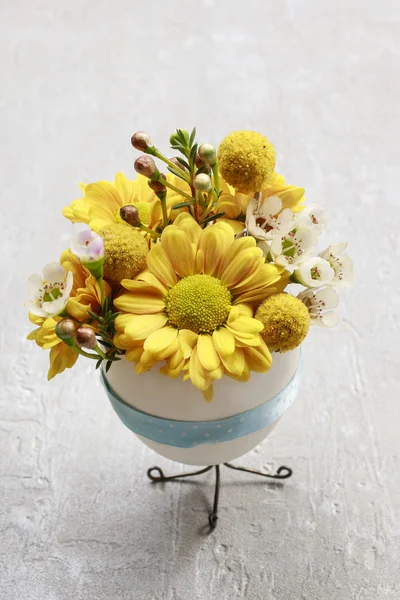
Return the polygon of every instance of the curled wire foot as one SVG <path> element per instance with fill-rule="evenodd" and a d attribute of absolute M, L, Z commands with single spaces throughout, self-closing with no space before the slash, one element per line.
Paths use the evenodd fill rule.
<path fill-rule="evenodd" d="M 152 482 L 155 483 L 163 482 L 185 478 L 202 474 L 211 470 L 214 466 L 209 466 L 202 469 L 198 471 L 180 474 L 175 475 L 171 476 L 165 476 L 161 468 L 157 466 L 155 466 L 148 469 L 147 475 Z M 158 476 L 153 474 L 154 471 L 158 473 Z"/>
<path fill-rule="evenodd" d="M 229 463 L 224 463 L 224 467 L 225 466 L 231 469 L 248 473 L 261 476 L 263 477 L 281 480 L 282 479 L 286 479 L 292 476 L 293 472 L 289 467 L 283 466 L 278 468 L 275 474 L 271 474 L 257 471 L 241 467 L 236 466 Z"/>

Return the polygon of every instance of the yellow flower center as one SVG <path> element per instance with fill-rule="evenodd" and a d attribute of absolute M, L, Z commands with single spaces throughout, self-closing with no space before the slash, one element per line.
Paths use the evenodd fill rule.
<path fill-rule="evenodd" d="M 231 294 L 218 278 L 203 274 L 198 274 L 186 277 L 177 283 L 168 293 L 166 300 L 166 310 L 170 324 L 181 329 L 188 329 L 196 333 L 211 333 L 225 322 L 228 316 L 231 305 Z"/>
<path fill-rule="evenodd" d="M 149 223 L 150 203 L 145 201 L 136 201 L 138 202 L 133 202 L 129 203 L 137 208 L 139 214 L 140 222 L 148 227 Z M 126 223 L 120 216 L 119 208 L 115 215 L 115 223 Z"/>

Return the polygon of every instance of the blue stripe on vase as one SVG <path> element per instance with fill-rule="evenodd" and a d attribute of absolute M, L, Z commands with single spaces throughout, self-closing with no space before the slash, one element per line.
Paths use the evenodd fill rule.
<path fill-rule="evenodd" d="M 289 383 L 278 393 L 268 401 L 254 408 L 224 419 L 209 421 L 186 421 L 165 419 L 141 411 L 126 403 L 110 386 L 103 372 L 101 372 L 101 379 L 113 407 L 123 424 L 133 432 L 146 438 L 163 444 L 183 448 L 188 448 L 203 444 L 212 444 L 234 440 L 265 428 L 279 419 L 293 401 L 296 396 L 299 386 L 299 370 L 298 368 Z"/>

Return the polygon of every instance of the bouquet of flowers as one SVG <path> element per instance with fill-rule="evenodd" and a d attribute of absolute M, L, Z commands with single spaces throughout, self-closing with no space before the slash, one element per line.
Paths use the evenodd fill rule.
<path fill-rule="evenodd" d="M 94 361 L 96 368 L 103 364 L 106 372 L 117 360 L 126 359 L 138 375 L 157 366 L 164 376 L 189 380 L 211 402 L 213 395 L 213 383 L 226 376 L 245 383 L 253 372 L 263 373 L 269 370 L 274 359 L 271 353 L 286 353 L 301 344 L 312 325 L 332 327 L 337 323 L 338 288 L 352 282 L 352 261 L 345 252 L 347 243 L 335 243 L 316 255 L 315 248 L 328 220 L 325 210 L 317 204 L 305 204 L 304 189 L 287 183 L 275 170 L 276 156 L 272 143 L 258 132 L 236 131 L 228 135 L 217 148 L 209 143 L 196 143 L 196 131 L 177 129 L 169 139 L 176 156 L 168 159 L 152 142 L 148 134 L 141 131 L 132 135 L 131 144 L 141 154 L 135 161 L 136 179 L 129 179 L 119 172 L 113 182 L 101 181 L 81 186 L 81 195 L 62 211 L 77 229 L 69 247 L 60 258 L 29 278 L 29 318 L 36 327 L 27 338 L 51 353 L 48 380 L 74 365 L 79 357 Z M 159 170 L 162 163 L 167 174 Z"/>

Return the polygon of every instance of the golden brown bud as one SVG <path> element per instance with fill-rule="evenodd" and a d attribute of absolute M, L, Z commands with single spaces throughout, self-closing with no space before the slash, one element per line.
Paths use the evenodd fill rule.
<path fill-rule="evenodd" d="M 86 327 L 80 327 L 76 333 L 76 342 L 79 347 L 83 347 L 89 349 L 94 349 L 97 344 L 97 338 L 92 328 Z"/>
<path fill-rule="evenodd" d="M 147 133 L 143 131 L 138 131 L 132 135 L 131 139 L 131 143 L 134 148 L 140 151 L 146 152 L 147 149 L 153 147 L 152 141 Z"/>
<path fill-rule="evenodd" d="M 157 167 L 152 157 L 147 155 L 143 155 L 145 156 L 141 156 L 135 160 L 134 167 L 137 172 L 138 173 L 150 179 L 153 175 L 158 173 Z"/>
<path fill-rule="evenodd" d="M 166 187 L 161 181 L 157 181 L 155 180 L 153 181 L 149 181 L 149 185 L 152 190 L 157 194 L 166 192 Z M 166 179 L 165 175 L 161 174 L 162 179 Z"/>
<path fill-rule="evenodd" d="M 171 157 L 171 159 L 170 159 L 173 164 L 181 170 L 185 171 L 186 173 L 187 169 L 184 165 L 180 163 L 177 157 Z"/>
<path fill-rule="evenodd" d="M 59 338 L 65 342 L 74 338 L 76 331 L 76 327 L 74 322 L 70 319 L 63 319 L 57 323 L 55 330 L 56 334 Z"/>
<path fill-rule="evenodd" d="M 120 216 L 124 221 L 130 225 L 135 227 L 139 225 L 140 221 L 139 213 L 137 208 L 133 205 L 126 205 L 120 208 Z"/>

